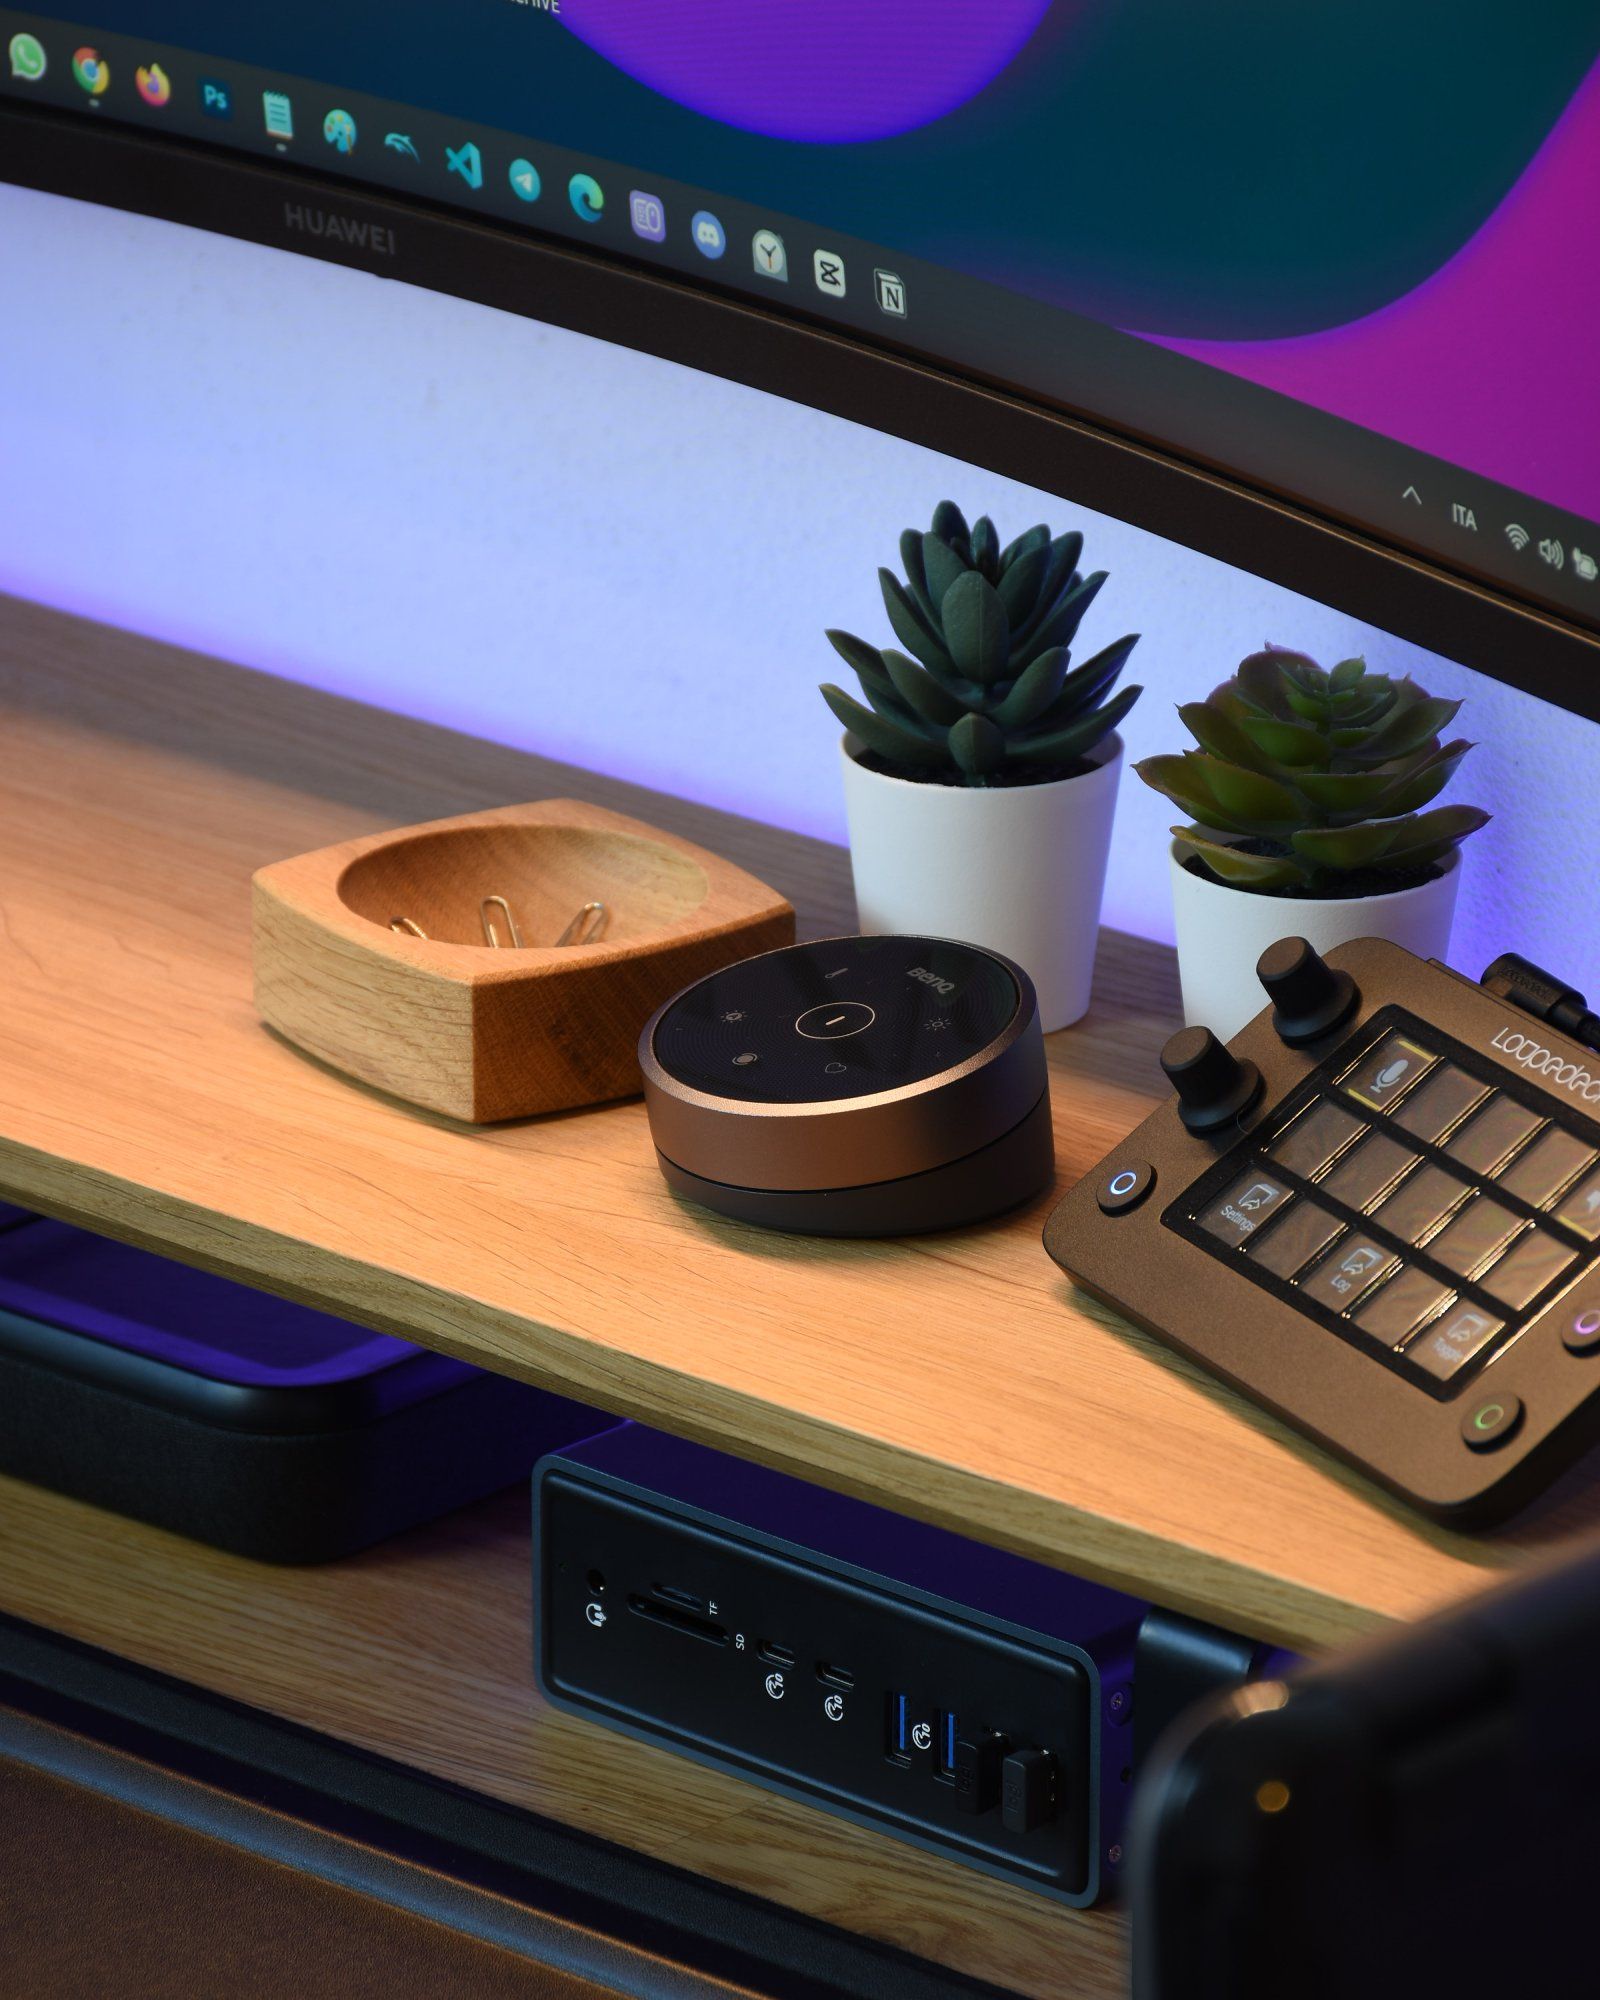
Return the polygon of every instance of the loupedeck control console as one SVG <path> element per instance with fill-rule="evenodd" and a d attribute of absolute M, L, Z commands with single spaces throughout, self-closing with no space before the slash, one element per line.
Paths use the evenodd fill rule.
<path fill-rule="evenodd" d="M 1079 1283 L 1259 1398 L 1434 1517 L 1459 1523 L 1486 1522 L 1508 1514 L 1596 1436 L 1600 1416 L 1600 1058 L 1485 989 L 1389 944 L 1367 939 L 1321 959 L 1301 940 L 1284 940 L 1259 968 L 1270 1006 L 1227 1047 L 1203 1028 L 1186 1029 L 1168 1044 L 1162 1063 L 1177 1093 L 1059 1204 L 1045 1231 L 1048 1251 Z"/>
<path fill-rule="evenodd" d="M 1144 1603 L 712 1451 L 630 1425 L 545 1459 L 535 1473 L 536 1659 L 540 1688 L 554 1703 L 1075 1905 L 1092 1903 L 1115 1864 L 1133 1760 L 1132 1672 Z"/>

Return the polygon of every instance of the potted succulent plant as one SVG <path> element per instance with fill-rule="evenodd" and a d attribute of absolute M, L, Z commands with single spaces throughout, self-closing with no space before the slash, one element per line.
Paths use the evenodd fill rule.
<path fill-rule="evenodd" d="M 1359 657 L 1325 670 L 1303 653 L 1271 647 L 1244 660 L 1231 680 L 1178 712 L 1199 747 L 1145 759 L 1134 768 L 1195 822 L 1175 829 L 1170 858 L 1185 1018 L 1229 1038 L 1265 1004 L 1253 970 L 1262 951 L 1281 936 L 1303 935 L 1320 951 L 1362 936 L 1384 937 L 1424 956 L 1445 956 L 1459 883 L 1460 843 L 1487 821 L 1487 813 L 1467 805 L 1433 805 L 1472 745 L 1442 739 L 1461 703 L 1430 696 L 1413 681 L 1370 672 Z"/>
<path fill-rule="evenodd" d="M 969 527 L 959 507 L 946 500 L 935 511 L 930 532 L 907 530 L 899 543 L 906 580 L 879 570 L 887 618 L 904 651 L 877 648 L 834 629 L 826 635 L 860 680 L 865 705 L 831 683 L 820 691 L 845 730 L 842 763 L 859 920 L 863 931 L 945 936 L 996 949 L 1023 965 L 1035 982 L 1045 1030 L 1068 1025 L 1087 1010 L 1122 746 L 1115 730 L 1142 690 L 1112 690 L 1137 640 L 1126 635 L 1074 669 L 1068 649 L 1106 574 L 1080 575 L 1081 535 L 1035 526 L 1004 547 L 987 516 Z"/>

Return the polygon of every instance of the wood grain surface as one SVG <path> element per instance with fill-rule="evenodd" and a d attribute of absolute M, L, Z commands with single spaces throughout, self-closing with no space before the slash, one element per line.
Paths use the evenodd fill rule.
<path fill-rule="evenodd" d="M 683 987 L 737 961 L 793 942 L 792 906 L 749 873 L 679 837 L 581 800 L 557 798 L 465 815 L 335 844 L 261 868 L 253 881 L 254 993 L 262 1018 L 302 1049 L 350 1076 L 424 1107 L 471 1122 L 492 1122 L 608 1101 L 640 1091 L 638 1039 L 655 1010 Z M 559 938 L 593 911 L 594 929 L 567 946 Z"/>
<path fill-rule="evenodd" d="M 281 1570 L 224 1554 L 0 1477 L 0 1609 L 431 1774 L 1041 2000 L 1107 2000 L 1126 1989 L 1124 1929 L 1115 1910 L 1066 1911 L 1020 1889 L 547 1708 L 532 1685 L 529 1497 L 520 1488 L 334 1566 Z"/>
<path fill-rule="evenodd" d="M 1592 1464 L 1514 1535 L 1477 1543 L 1416 1522 L 1277 1423 L 1071 1290 L 1038 1242 L 1050 1196 L 998 1225 L 910 1241 L 844 1244 L 767 1235 L 681 1206 L 659 1179 L 639 1102 L 484 1130 L 413 1110 L 335 1075 L 262 1028 L 250 996 L 249 883 L 263 863 L 386 827 L 537 796 L 581 796 L 674 830 L 749 869 L 795 903 L 804 935 L 850 928 L 847 866 L 839 851 L 12 601 L 0 605 L 0 1195 L 1004 1545 L 1262 1637 L 1313 1648 L 1464 1594 L 1519 1553 L 1597 1517 Z M 1050 1041 L 1060 1190 L 1086 1170 L 1145 1113 L 1176 997 L 1169 954 L 1108 933 L 1090 1016 Z"/>

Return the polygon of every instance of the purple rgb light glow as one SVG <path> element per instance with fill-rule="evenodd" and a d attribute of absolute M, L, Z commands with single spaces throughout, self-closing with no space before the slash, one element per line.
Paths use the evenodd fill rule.
<path fill-rule="evenodd" d="M 564 0 L 560 19 L 578 38 L 638 82 L 718 122 L 772 137 L 812 143 L 844 143 L 884 139 L 941 118 L 982 91 L 1013 61 L 1050 9 L 1047 0 L 798 0 Z"/>
<path fill-rule="evenodd" d="M 1599 66 L 1586 79 L 1550 136 L 1484 226 L 1432 277 L 1381 311 L 1324 332 L 1266 343 L 1146 338 L 1588 518 L 1600 518 L 1600 377 L 1595 331 L 1600 324 L 1600 72 Z"/>

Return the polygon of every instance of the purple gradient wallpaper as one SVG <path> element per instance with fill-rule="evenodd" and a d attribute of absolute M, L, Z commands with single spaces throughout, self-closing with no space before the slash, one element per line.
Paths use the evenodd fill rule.
<path fill-rule="evenodd" d="M 563 0 L 562 22 L 574 35 L 635 80 L 708 118 L 769 137 L 813 143 L 867 142 L 900 134 L 947 115 L 985 89 L 1017 56 L 1051 8 L 1052 0 L 879 0 L 696 0 Z"/>
<path fill-rule="evenodd" d="M 1600 71 L 1592 70 L 1554 131 L 1482 228 L 1435 274 L 1385 308 L 1324 332 L 1271 341 L 1164 340 L 1158 330 L 1140 330 L 1173 349 L 1590 518 L 1600 514 Z"/>

